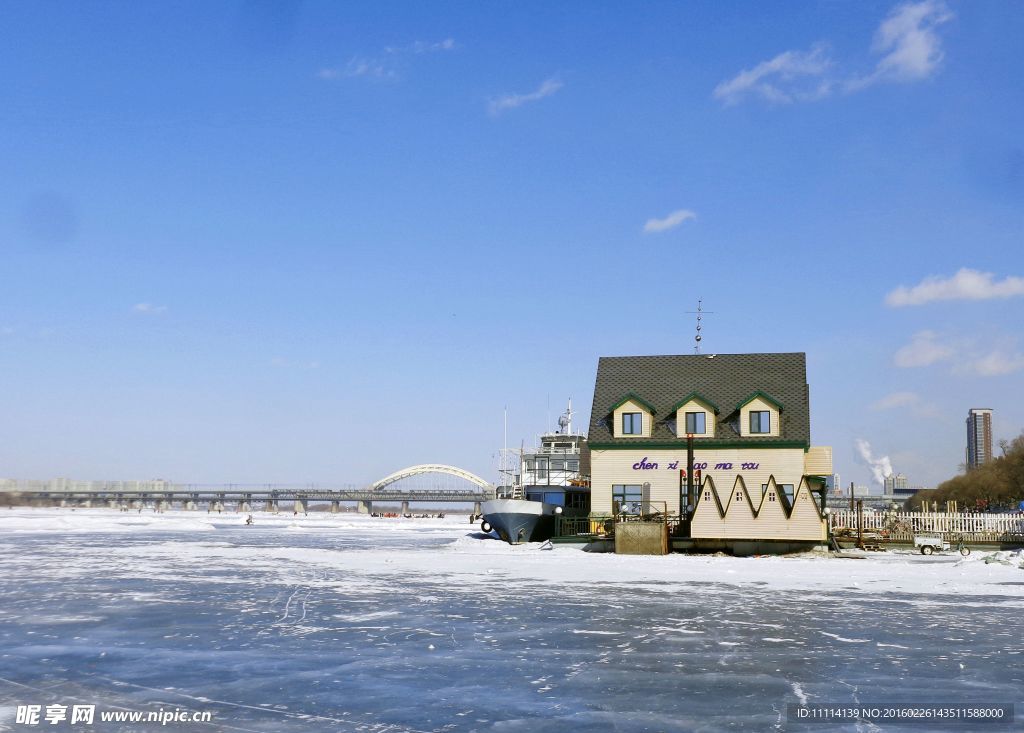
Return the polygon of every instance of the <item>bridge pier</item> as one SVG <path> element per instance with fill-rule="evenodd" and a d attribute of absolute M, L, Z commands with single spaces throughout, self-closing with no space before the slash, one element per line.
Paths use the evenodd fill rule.
<path fill-rule="evenodd" d="M 368 500 L 359 500 L 357 507 L 357 512 L 363 514 L 370 514 L 372 511 L 372 502 Z"/>
<path fill-rule="evenodd" d="M 409 501 L 405 500 L 407 501 L 402 501 L 401 508 L 401 513 L 403 517 L 409 514 Z"/>
<path fill-rule="evenodd" d="M 189 511 L 195 511 L 197 508 L 196 500 L 192 499 L 188 499 L 183 502 L 183 506 L 184 510 Z"/>
<path fill-rule="evenodd" d="M 331 503 L 330 511 L 333 515 L 340 512 L 340 501 L 334 499 Z"/>
<path fill-rule="evenodd" d="M 92 504 L 91 499 L 83 499 L 78 502 L 78 506 L 82 508 L 91 508 Z"/>
<path fill-rule="evenodd" d="M 118 500 L 114 498 L 108 498 L 105 503 L 106 503 L 106 507 L 111 509 L 118 508 L 119 504 Z"/>
<path fill-rule="evenodd" d="M 296 514 L 300 513 L 307 514 L 307 504 L 305 500 L 300 498 L 296 498 L 293 504 L 293 513 Z"/>
<path fill-rule="evenodd" d="M 165 499 L 158 499 L 155 505 L 156 512 L 161 513 L 165 512 L 171 505 L 169 500 Z"/>
<path fill-rule="evenodd" d="M 238 505 L 238 511 L 247 513 L 252 511 L 252 496 L 247 494 L 243 497 L 242 501 Z"/>
<path fill-rule="evenodd" d="M 475 502 L 474 505 L 474 512 L 473 512 L 475 516 L 478 516 L 482 514 L 482 509 L 481 502 Z"/>
<path fill-rule="evenodd" d="M 224 506 L 223 501 L 219 499 L 216 499 L 211 502 L 210 506 L 210 510 L 219 513 L 223 512 Z"/>
<path fill-rule="evenodd" d="M 278 503 L 276 500 L 271 499 L 266 501 L 265 507 L 265 511 L 274 513 L 278 513 L 279 510 Z"/>

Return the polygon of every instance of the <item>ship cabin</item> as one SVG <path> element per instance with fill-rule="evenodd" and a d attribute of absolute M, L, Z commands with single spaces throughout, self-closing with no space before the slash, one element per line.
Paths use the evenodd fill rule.
<path fill-rule="evenodd" d="M 541 435 L 538 447 L 530 451 L 524 451 L 521 460 L 520 480 L 525 498 L 529 500 L 540 501 L 563 507 L 563 516 L 586 516 L 590 513 L 589 456 L 586 437 L 579 434 L 556 432 Z"/>

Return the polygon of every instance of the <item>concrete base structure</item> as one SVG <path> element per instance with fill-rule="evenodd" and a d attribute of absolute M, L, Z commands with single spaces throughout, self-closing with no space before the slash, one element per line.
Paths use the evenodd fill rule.
<path fill-rule="evenodd" d="M 340 501 L 332 501 L 330 511 L 333 515 L 340 512 Z"/>
<path fill-rule="evenodd" d="M 183 504 L 183 508 L 188 511 L 194 511 L 197 509 L 197 505 L 195 501 L 190 499 L 191 500 L 186 500 Z"/>
<path fill-rule="evenodd" d="M 362 500 L 358 502 L 357 508 L 357 512 L 363 514 L 370 514 L 372 511 L 372 502 L 370 501 Z"/>
<path fill-rule="evenodd" d="M 305 514 L 307 511 L 307 506 L 305 500 L 296 499 L 293 504 L 293 513 L 300 513 Z"/>
<path fill-rule="evenodd" d="M 409 501 L 403 501 L 401 504 L 401 513 L 404 517 L 409 514 Z"/>
<path fill-rule="evenodd" d="M 278 503 L 274 500 L 266 501 L 265 511 L 275 513 L 279 511 Z"/>

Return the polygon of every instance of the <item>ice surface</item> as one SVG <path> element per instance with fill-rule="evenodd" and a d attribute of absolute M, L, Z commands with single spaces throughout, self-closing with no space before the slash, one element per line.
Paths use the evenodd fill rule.
<path fill-rule="evenodd" d="M 301 517 L 255 513 L 256 525 L 244 526 L 244 515 L 185 512 L 126 514 L 104 509 L 0 510 L 0 727 L 14 730 L 15 705 L 86 702 L 112 708 L 213 710 L 214 724 L 163 725 L 162 730 L 329 731 L 686 731 L 799 729 L 786 721 L 787 703 L 1024 703 L 1024 662 L 1020 631 L 1024 589 L 1021 553 L 974 553 L 969 557 L 888 553 L 861 560 L 695 556 L 642 557 L 584 553 L 576 546 L 557 545 L 552 552 L 483 538 L 463 515 L 442 520 L 373 518 L 348 514 Z M 101 730 L 155 730 L 107 723 Z M 920 726 L 888 726 L 881 729 L 924 731 Z"/>

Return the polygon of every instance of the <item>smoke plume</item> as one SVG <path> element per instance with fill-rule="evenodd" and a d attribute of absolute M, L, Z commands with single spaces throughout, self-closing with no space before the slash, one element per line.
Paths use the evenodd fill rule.
<path fill-rule="evenodd" d="M 875 458 L 872 454 L 870 442 L 859 438 L 855 442 L 856 448 L 860 457 L 868 466 L 871 470 L 875 480 L 879 485 L 884 484 L 884 479 L 892 475 L 893 471 L 890 459 L 887 455 Z"/>

